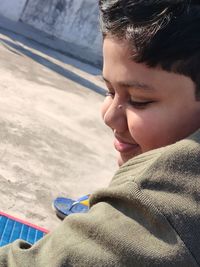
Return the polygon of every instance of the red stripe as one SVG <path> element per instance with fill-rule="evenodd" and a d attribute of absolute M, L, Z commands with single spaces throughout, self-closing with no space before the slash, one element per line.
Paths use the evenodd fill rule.
<path fill-rule="evenodd" d="M 22 220 L 10 215 L 0 211 L 0 216 L 3 216 L 18 222 L 26 225 L 36 229 L 37 230 L 41 231 L 47 234 L 48 233 L 50 232 L 46 229 L 35 225 L 26 221 Z"/>

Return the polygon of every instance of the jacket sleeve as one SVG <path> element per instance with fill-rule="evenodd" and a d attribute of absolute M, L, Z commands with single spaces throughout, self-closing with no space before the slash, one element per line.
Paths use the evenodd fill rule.
<path fill-rule="evenodd" d="M 163 187 L 170 200 L 172 193 L 180 197 L 178 206 L 173 207 L 175 212 L 181 204 L 182 195 L 172 187 L 171 182 L 166 183 L 165 178 L 166 166 L 172 182 L 173 171 L 175 167 L 180 160 L 181 148 L 178 155 L 173 156 L 177 148 L 166 147 L 168 148 L 156 150 L 150 153 L 146 153 L 132 160 L 126 164 L 116 173 L 111 184 L 108 188 L 100 190 L 93 195 L 91 199 L 91 210 L 86 214 L 77 214 L 68 216 L 55 231 L 51 233 L 31 247 L 26 243 L 21 241 L 17 241 L 12 244 L 0 249 L 0 266 L 19 267 L 27 267 L 31 266 L 42 267 L 46 266 L 51 267 L 82 267 L 104 267 L 134 267 L 152 267 L 157 266 L 168 267 L 172 266 L 181 267 L 197 267 L 199 264 L 195 255 L 192 250 L 192 246 L 189 247 L 177 225 L 174 224 L 173 213 L 173 208 L 170 214 L 168 217 L 166 205 L 171 206 L 169 201 L 167 205 L 162 198 Z M 153 178 L 156 171 L 156 177 L 160 177 L 157 185 Z M 188 227 L 186 219 L 180 227 Z M 174 216 L 178 215 L 174 212 Z M 186 217 L 190 215 L 189 212 Z"/>

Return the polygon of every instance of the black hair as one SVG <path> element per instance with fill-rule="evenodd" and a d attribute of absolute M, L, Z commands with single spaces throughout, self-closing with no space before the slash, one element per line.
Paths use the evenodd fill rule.
<path fill-rule="evenodd" d="M 160 66 L 165 70 L 185 75 L 192 79 L 196 86 L 196 95 L 200 100 L 200 0 L 99 0 L 101 29 L 104 36 L 110 35 L 117 38 L 128 40 L 133 49 L 133 59 L 137 62 L 145 63 L 150 67 Z"/>

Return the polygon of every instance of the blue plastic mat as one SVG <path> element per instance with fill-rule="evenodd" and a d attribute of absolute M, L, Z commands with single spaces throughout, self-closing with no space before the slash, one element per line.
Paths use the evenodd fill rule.
<path fill-rule="evenodd" d="M 21 239 L 26 241 L 31 244 L 33 244 L 44 236 L 48 231 L 42 228 L 40 228 L 29 223 L 18 219 L 6 214 L 0 212 L 0 246 L 3 246 L 16 240 L 17 239 Z"/>

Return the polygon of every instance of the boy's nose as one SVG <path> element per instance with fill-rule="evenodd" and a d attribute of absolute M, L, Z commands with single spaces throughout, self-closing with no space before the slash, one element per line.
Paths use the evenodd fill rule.
<path fill-rule="evenodd" d="M 127 126 L 126 111 L 124 106 L 122 103 L 116 102 L 113 101 L 113 102 L 108 108 L 104 115 L 104 120 L 105 124 L 109 126 L 111 128 L 119 133 L 122 133 L 127 130 Z"/>

